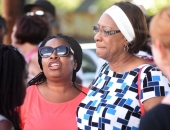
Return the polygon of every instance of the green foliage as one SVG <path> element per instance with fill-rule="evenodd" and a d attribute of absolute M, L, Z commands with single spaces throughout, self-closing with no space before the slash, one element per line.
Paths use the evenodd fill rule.
<path fill-rule="evenodd" d="M 165 7 L 170 6 L 170 0 L 154 0 L 154 5 L 150 6 L 152 7 L 147 10 L 148 15 L 154 15 L 158 13 L 161 9 Z"/>
<path fill-rule="evenodd" d="M 2 13 L 2 0 L 0 0 L 0 16 Z"/>
<path fill-rule="evenodd" d="M 96 3 L 95 4 L 97 8 L 97 10 L 102 12 L 108 8 L 109 7 L 113 5 L 114 3 L 122 1 L 122 0 L 106 0 L 108 1 L 102 0 L 96 0 Z M 123 0 L 125 1 L 132 1 L 130 0 Z"/>
<path fill-rule="evenodd" d="M 70 12 L 75 10 L 76 8 L 80 6 L 80 4 L 84 1 L 82 0 L 49 0 L 51 3 L 55 5 L 57 11 L 58 10 L 67 12 L 70 11 Z"/>
<path fill-rule="evenodd" d="M 55 5 L 56 9 L 56 10 L 60 11 L 71 12 L 78 8 L 81 4 L 82 3 L 84 3 L 82 2 L 86 0 L 49 0 L 51 3 Z M 170 0 L 154 0 L 154 5 L 151 6 L 147 11 L 148 14 L 151 15 L 155 15 L 157 13 L 163 8 L 167 6 L 170 6 Z M 116 2 L 123 1 L 121 0 L 95 0 L 94 6 L 98 9 L 97 10 L 102 12 L 107 8 L 114 4 Z M 0 14 L 2 11 L 2 1 L 4 0 L 0 0 Z M 25 0 L 29 3 L 31 3 L 36 0 Z M 133 1 L 131 0 L 122 0 L 125 1 Z M 148 1 L 150 0 L 145 0 Z"/>
<path fill-rule="evenodd" d="M 57 10 L 66 11 L 66 12 L 71 11 L 73 11 L 79 7 L 85 0 L 49 0 L 50 2 L 54 4 Z M 95 1 L 94 6 L 97 7 L 98 12 L 99 11 L 103 11 L 107 8 L 114 4 L 116 2 L 122 1 L 120 0 L 106 0 L 108 1 L 102 0 L 93 0 Z M 132 1 L 130 0 L 123 0 L 126 1 Z"/>

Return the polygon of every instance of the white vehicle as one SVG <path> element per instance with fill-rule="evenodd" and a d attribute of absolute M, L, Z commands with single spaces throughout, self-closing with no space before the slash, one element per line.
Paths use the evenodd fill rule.
<path fill-rule="evenodd" d="M 86 87 L 88 87 L 92 82 L 102 65 L 106 62 L 105 61 L 97 56 L 96 51 L 96 47 L 95 43 L 83 43 L 81 44 L 80 44 L 82 48 L 83 52 L 82 71 L 83 69 L 82 82 L 83 80 L 82 84 Z"/>

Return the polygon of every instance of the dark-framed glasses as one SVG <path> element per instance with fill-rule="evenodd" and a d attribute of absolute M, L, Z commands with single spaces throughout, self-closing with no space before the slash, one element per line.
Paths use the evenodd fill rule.
<path fill-rule="evenodd" d="M 34 12 L 27 12 L 26 15 L 29 16 L 35 16 L 33 15 L 40 16 L 44 16 L 45 14 L 45 12 L 41 10 L 38 10 Z"/>
<path fill-rule="evenodd" d="M 110 30 L 110 28 L 108 27 L 104 27 L 101 29 L 97 26 L 93 26 L 93 30 L 96 35 L 100 30 L 100 33 L 104 36 L 111 35 L 121 32 L 120 30 Z"/>
<path fill-rule="evenodd" d="M 67 56 L 71 53 L 74 54 L 74 52 L 71 48 L 70 46 L 59 46 L 55 48 L 48 46 L 43 46 L 45 47 L 40 47 L 39 49 L 39 53 L 42 58 L 47 58 L 51 56 L 55 49 L 56 54 L 61 57 Z"/>

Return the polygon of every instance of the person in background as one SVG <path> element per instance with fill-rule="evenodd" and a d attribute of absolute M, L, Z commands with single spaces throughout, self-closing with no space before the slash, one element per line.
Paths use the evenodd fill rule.
<path fill-rule="evenodd" d="M 38 64 L 38 44 L 46 38 L 48 34 L 48 30 L 49 31 L 47 23 L 43 21 L 43 20 L 36 16 L 24 16 L 19 19 L 18 19 L 13 28 L 13 31 L 11 37 L 12 41 L 12 45 L 13 45 L 19 49 L 23 55 L 28 65 L 29 74 L 28 78 L 28 82 L 30 80 L 36 75 L 41 72 L 41 70 Z"/>
<path fill-rule="evenodd" d="M 24 103 L 21 108 L 21 114 L 22 126 L 23 130 L 65 130 L 77 130 L 76 117 L 76 111 L 77 107 L 80 102 L 86 95 L 89 89 L 75 82 L 77 72 L 80 68 L 82 63 L 82 51 L 81 47 L 77 41 L 73 38 L 62 34 L 58 34 L 56 35 L 50 36 L 45 39 L 44 40 L 39 48 L 38 59 L 39 64 L 42 72 L 32 79 L 28 84 L 31 85 L 27 89 L 27 94 Z"/>
<path fill-rule="evenodd" d="M 0 46 L 0 130 L 21 130 L 21 124 L 19 116 L 19 105 L 20 107 L 23 103 L 25 96 L 26 92 L 26 88 L 27 68 L 26 63 L 24 59 L 24 58 L 20 52 L 14 47 L 10 45 L 6 45 L 2 44 Z"/>
<path fill-rule="evenodd" d="M 144 44 L 142 45 L 141 50 L 146 52 L 151 56 L 152 56 L 151 47 L 150 47 L 148 42 L 150 42 L 150 37 L 151 39 L 150 34 L 151 33 L 148 33 L 147 38 Z M 150 23 L 153 17 L 154 16 L 144 16 L 146 17 L 146 21 L 148 29 L 149 31 L 150 27 Z"/>
<path fill-rule="evenodd" d="M 1 16 L 0 17 L 0 44 L 3 44 L 3 39 L 6 32 L 6 23 L 5 19 Z"/>
<path fill-rule="evenodd" d="M 107 63 L 103 65 L 98 75 L 93 82 L 91 87 L 86 97 L 82 100 L 77 109 L 77 122 L 79 130 L 95 129 L 106 130 L 138 130 L 139 124 L 141 117 L 141 110 L 139 102 L 141 102 L 144 108 L 145 112 L 149 111 L 151 109 L 155 106 L 160 103 L 164 96 L 168 93 L 170 89 L 168 80 L 157 67 L 146 63 L 149 63 L 145 60 L 136 56 L 142 44 L 143 44 L 147 37 L 148 32 L 145 17 L 143 13 L 139 7 L 129 2 L 118 2 L 106 10 L 101 16 L 96 26 L 93 27 L 93 29 L 96 34 L 94 37 L 96 44 L 96 52 L 99 57 L 107 61 Z M 139 83 L 141 91 L 138 95 L 138 89 Z M 140 74 L 139 80 L 137 79 Z"/>
<path fill-rule="evenodd" d="M 150 41 L 150 34 L 148 34 L 147 37 L 146 41 L 144 43 L 141 47 L 140 50 L 136 55 L 137 56 L 144 59 L 148 61 L 148 63 L 153 64 L 154 64 L 153 58 L 151 50 L 151 47 L 148 45 Z M 148 29 L 149 31 L 150 26 L 150 22 L 153 16 L 145 16 Z"/>
<path fill-rule="evenodd" d="M 151 46 L 153 56 L 155 64 L 161 69 L 164 75 L 165 75 L 170 79 L 170 34 L 170 7 L 165 7 L 167 8 L 162 9 L 159 13 L 154 16 L 150 24 L 150 28 L 151 42 L 150 46 Z M 162 101 L 162 103 L 158 105 L 146 113 L 141 120 L 139 128 L 139 130 L 170 130 L 170 105 L 170 94 L 168 94 Z"/>
<path fill-rule="evenodd" d="M 27 16 L 34 16 L 34 15 L 38 16 L 44 20 L 48 24 L 50 31 L 49 30 L 49 35 L 54 35 L 58 33 L 59 31 L 59 21 L 56 14 L 55 8 L 56 7 L 52 5 L 49 1 L 45 0 L 36 0 L 34 3 L 30 4 L 26 4 L 24 7 L 24 11 Z"/>

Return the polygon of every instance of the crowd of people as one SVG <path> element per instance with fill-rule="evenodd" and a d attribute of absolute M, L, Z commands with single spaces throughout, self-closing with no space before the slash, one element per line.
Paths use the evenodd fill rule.
<path fill-rule="evenodd" d="M 0 16 L 0 129 L 5 130 L 86 130 L 170 130 L 170 115 L 169 111 L 170 105 L 170 86 L 169 82 L 170 76 L 170 19 L 170 6 L 163 9 L 156 15 L 148 18 L 150 23 L 147 23 L 147 18 L 138 6 L 129 2 L 117 2 L 103 12 L 98 21 L 97 25 L 93 26 L 94 36 L 94 40 L 96 44 L 96 54 L 107 62 L 101 68 L 91 84 L 89 86 L 83 86 L 81 80 L 77 75 L 81 69 L 83 55 L 81 46 L 72 36 L 68 36 L 60 32 L 55 10 L 54 6 L 49 1 L 43 0 L 37 0 L 32 4 L 28 4 L 24 6 L 25 15 L 15 21 L 11 38 L 12 44 L 8 45 L 3 44 L 3 37 L 6 32 L 6 25 L 5 20 Z M 142 56 L 141 52 L 145 52 L 146 56 Z"/>

